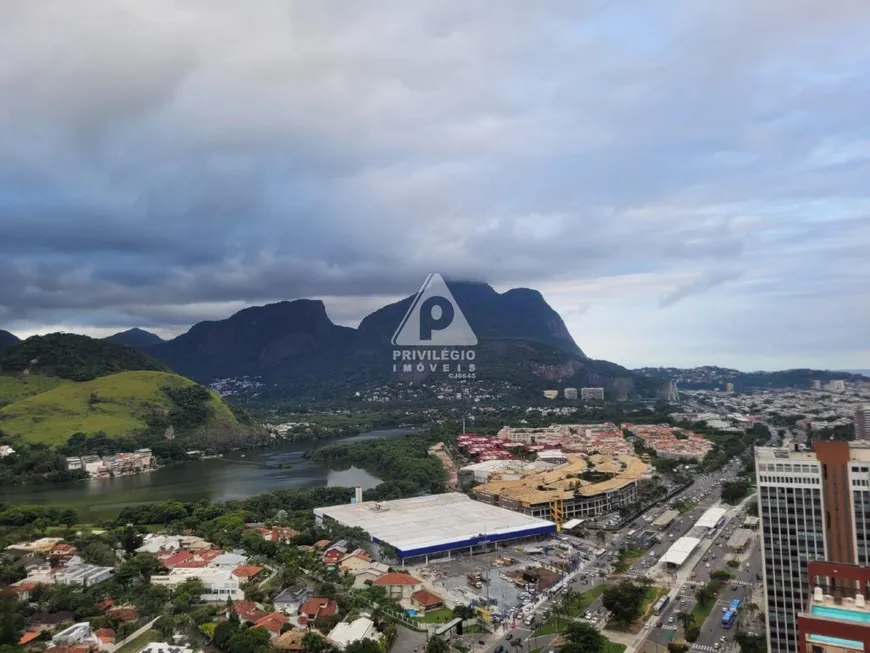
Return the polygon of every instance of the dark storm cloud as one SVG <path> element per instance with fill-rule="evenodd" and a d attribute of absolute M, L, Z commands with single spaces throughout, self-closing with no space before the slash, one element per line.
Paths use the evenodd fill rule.
<path fill-rule="evenodd" d="M 854 295 L 870 275 L 855 243 L 867 235 L 870 90 L 867 4 L 861 0 L 794 0 L 643 3 L 594 1 L 484 5 L 430 0 L 347 3 L 207 0 L 0 0 L 0 323 L 27 332 L 63 327 L 85 330 L 138 325 L 175 333 L 198 319 L 218 318 L 249 304 L 303 296 L 328 298 L 332 318 L 350 324 L 383 301 L 413 292 L 428 272 L 488 280 L 499 286 L 544 286 L 587 350 L 619 359 L 636 353 L 614 346 L 613 324 L 655 323 L 663 332 L 692 327 L 693 348 L 742 354 L 746 332 L 718 330 L 716 311 L 773 310 L 780 315 L 799 315 L 796 302 L 855 306 Z M 770 328 L 750 334 L 784 361 L 794 356 Z M 678 337 L 655 348 L 665 362 L 693 356 Z M 812 342 L 817 324 L 789 325 L 796 341 Z M 811 288 L 812 298 L 790 299 L 793 288 Z M 709 301 L 703 319 L 687 312 Z M 634 294 L 641 289 L 650 306 L 638 306 Z M 640 337 L 640 331 L 621 334 L 620 344 Z"/>

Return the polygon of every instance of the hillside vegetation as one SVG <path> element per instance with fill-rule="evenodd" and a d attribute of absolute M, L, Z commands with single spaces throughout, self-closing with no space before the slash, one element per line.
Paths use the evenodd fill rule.
<path fill-rule="evenodd" d="M 35 373 L 75 381 L 88 381 L 115 373 L 134 370 L 168 371 L 164 365 L 144 354 L 130 347 L 103 340 L 99 340 L 76 334 L 56 333 L 43 336 L 34 336 L 6 350 L 0 358 L 0 370 L 5 374 Z"/>
<path fill-rule="evenodd" d="M 0 375 L 0 407 L 17 402 L 26 398 L 46 392 L 62 385 L 72 383 L 70 381 L 56 377 L 52 377 L 35 374 L 25 376 L 17 375 Z"/>
<path fill-rule="evenodd" d="M 182 432 L 192 431 L 212 423 L 228 426 L 240 426 L 232 412 L 220 398 L 190 380 L 171 373 L 146 371 L 118 373 L 82 383 L 67 383 L 36 395 L 24 398 L 0 409 L 0 431 L 27 441 L 60 445 L 75 433 L 93 434 L 101 431 L 111 437 L 119 437 L 142 431 L 164 429 L 170 426 Z M 187 407 L 178 405 L 191 397 Z M 204 394 L 196 401 L 196 392 Z"/>

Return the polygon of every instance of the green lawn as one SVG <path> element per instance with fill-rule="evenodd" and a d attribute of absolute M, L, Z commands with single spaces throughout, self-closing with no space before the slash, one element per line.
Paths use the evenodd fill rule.
<path fill-rule="evenodd" d="M 713 600 L 711 600 L 707 606 L 702 606 L 696 602 L 691 613 L 695 619 L 695 623 L 699 628 L 703 628 L 704 623 L 715 607 L 720 594 L 718 592 L 716 596 Z"/>
<path fill-rule="evenodd" d="M 617 643 L 609 641 L 605 644 L 604 653 L 623 653 L 627 647 L 624 645 Z"/>
<path fill-rule="evenodd" d="M 419 617 L 419 621 L 423 623 L 446 623 L 452 619 L 453 619 L 453 614 L 451 610 L 447 608 L 440 608 L 435 610 L 430 611 Z"/>
<path fill-rule="evenodd" d="M 160 641 L 160 637 L 158 632 L 152 628 L 117 650 L 116 653 L 136 653 L 151 642 Z"/>
<path fill-rule="evenodd" d="M 590 605 L 603 593 L 607 586 L 605 585 L 599 585 L 585 592 L 573 596 L 567 611 L 569 617 L 577 617 L 587 610 Z M 556 633 L 561 631 L 568 622 L 565 616 L 559 616 L 553 615 L 549 620 L 537 628 L 534 634 L 536 636 Z"/>
<path fill-rule="evenodd" d="M 643 602 L 641 608 L 641 620 L 646 620 L 650 615 L 650 611 L 657 600 L 667 592 L 666 588 L 653 585 L 648 588 Z"/>

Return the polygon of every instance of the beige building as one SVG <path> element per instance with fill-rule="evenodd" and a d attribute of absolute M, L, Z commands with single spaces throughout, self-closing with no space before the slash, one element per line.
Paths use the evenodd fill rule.
<path fill-rule="evenodd" d="M 410 596 L 422 588 L 422 582 L 408 574 L 397 572 L 393 572 L 385 574 L 371 583 L 375 586 L 383 587 L 386 590 L 389 597 L 396 601 L 400 601 L 404 599 L 410 599 Z"/>

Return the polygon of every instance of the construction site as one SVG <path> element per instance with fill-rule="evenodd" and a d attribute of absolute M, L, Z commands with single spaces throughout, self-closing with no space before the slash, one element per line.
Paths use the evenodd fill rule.
<path fill-rule="evenodd" d="M 550 521 L 560 526 L 569 520 L 590 518 L 614 512 L 620 507 L 637 502 L 639 481 L 650 477 L 651 467 L 637 456 L 626 454 L 604 455 L 595 453 L 590 455 L 566 454 L 567 462 L 546 471 L 531 473 L 518 478 L 503 479 L 500 474 L 493 474 L 488 482 L 473 488 L 473 494 L 479 501 Z"/>

